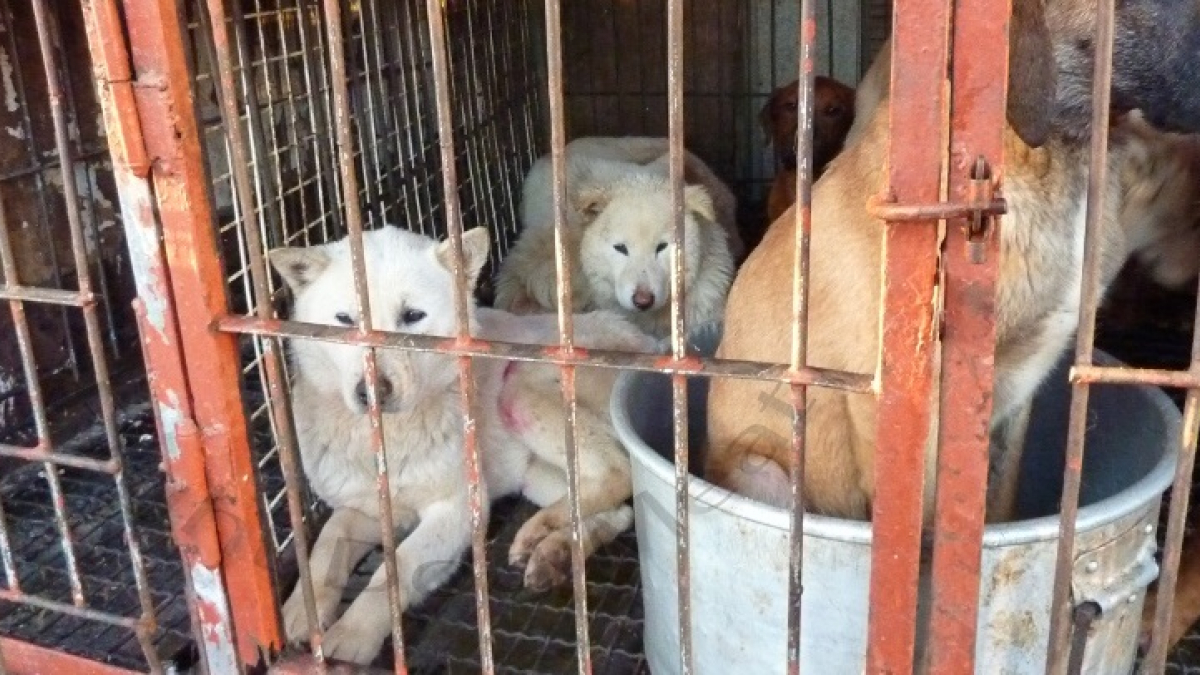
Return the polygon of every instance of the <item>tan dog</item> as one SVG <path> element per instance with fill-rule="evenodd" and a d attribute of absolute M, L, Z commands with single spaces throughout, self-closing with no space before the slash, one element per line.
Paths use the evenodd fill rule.
<path fill-rule="evenodd" d="M 760 113 L 760 122 L 774 148 L 778 169 L 767 199 L 767 223 L 773 222 L 795 202 L 799 87 L 797 81 L 776 90 Z M 814 180 L 821 175 L 825 167 L 841 150 L 855 117 L 855 90 L 829 77 L 816 76 L 814 87 L 814 106 L 812 159 Z"/>
<path fill-rule="evenodd" d="M 998 426 L 1022 409 L 1075 332 L 1080 291 L 1090 114 L 1091 45 L 1096 0 L 1015 0 L 1010 28 L 1011 53 L 1004 193 L 1009 207 L 1000 227 L 1001 256 L 996 308 L 997 334 L 993 426 Z M 814 187 L 810 298 L 809 364 L 870 374 L 876 368 L 879 338 L 880 259 L 884 225 L 867 214 L 866 203 L 884 184 L 888 145 L 887 66 L 871 68 L 864 97 L 878 97 L 875 106 L 864 105 L 861 87 L 852 139 Z M 1160 0 L 1129 0 L 1119 5 L 1114 56 L 1114 103 L 1142 110 L 1155 126 L 1189 131 L 1200 130 L 1200 88 L 1194 87 L 1194 70 L 1200 50 L 1200 7 L 1195 3 L 1164 3 Z M 715 483 L 776 505 L 790 504 L 787 475 L 791 410 L 771 383 L 716 378 L 710 392 L 707 476 Z M 805 494 L 812 511 L 851 518 L 868 519 L 874 495 L 875 397 L 814 388 L 809 393 Z M 785 363 L 789 357 L 791 296 L 780 292 L 791 280 L 795 221 L 789 211 L 775 223 L 744 265 L 731 290 L 719 357 Z M 1129 252 L 1111 207 L 1102 231 L 1101 275 L 1106 286 Z M 1113 171 L 1107 196 L 1113 208 L 1119 192 Z M 1112 161 L 1121 162 L 1122 147 L 1116 144 Z"/>

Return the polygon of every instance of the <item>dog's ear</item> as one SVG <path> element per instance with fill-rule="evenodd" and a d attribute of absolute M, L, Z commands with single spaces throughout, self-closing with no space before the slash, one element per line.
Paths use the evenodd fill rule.
<path fill-rule="evenodd" d="M 698 215 L 711 222 L 716 222 L 714 206 L 710 195 L 701 185 L 691 185 L 684 188 L 684 201 L 686 210 Z"/>
<path fill-rule="evenodd" d="M 487 261 L 490 247 L 490 235 L 484 227 L 476 227 L 463 233 L 462 238 L 463 260 L 469 286 L 473 287 L 484 265 Z M 438 261 L 445 269 L 453 271 L 454 261 L 453 247 L 450 240 L 446 239 L 438 244 L 435 253 Z"/>
<path fill-rule="evenodd" d="M 268 254 L 268 259 L 290 288 L 295 292 L 301 291 L 316 279 L 328 266 L 330 262 L 330 258 L 324 246 L 313 246 L 311 247 L 282 247 L 271 250 Z"/>
<path fill-rule="evenodd" d="M 611 199 L 611 191 L 601 186 L 589 186 L 578 191 L 573 200 L 574 208 L 584 215 L 585 219 L 589 221 L 598 216 L 604 209 Z"/>
<path fill-rule="evenodd" d="M 765 136 L 765 145 L 770 145 L 773 139 L 773 134 L 775 119 L 775 109 L 776 101 L 779 95 L 778 89 L 768 100 L 759 113 L 759 121 Z"/>
<path fill-rule="evenodd" d="M 1010 45 L 1006 117 L 1021 140 L 1031 147 L 1041 147 L 1048 138 L 1053 120 L 1057 88 L 1057 72 L 1053 46 L 1045 17 L 1044 0 L 1013 0 L 1009 31 Z"/>

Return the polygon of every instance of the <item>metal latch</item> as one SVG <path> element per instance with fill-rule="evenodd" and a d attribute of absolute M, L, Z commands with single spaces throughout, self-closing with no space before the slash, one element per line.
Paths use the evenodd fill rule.
<path fill-rule="evenodd" d="M 967 253 L 971 264 L 982 264 L 986 259 L 986 244 L 993 230 L 992 221 L 998 215 L 990 212 L 994 196 L 994 185 L 991 179 L 991 170 L 985 158 L 979 155 L 971 171 L 971 179 L 968 190 L 968 203 L 972 208 L 966 224 Z"/>
<path fill-rule="evenodd" d="M 1006 202 L 1002 197 L 997 196 L 990 166 L 984 157 L 980 154 L 973 165 L 966 200 L 942 202 L 930 204 L 898 204 L 896 195 L 890 192 L 869 198 L 867 205 L 868 211 L 872 216 L 891 223 L 964 219 L 967 236 L 967 254 L 972 263 L 981 264 L 986 260 L 986 244 L 994 229 L 992 225 L 995 218 L 1006 212 Z"/>

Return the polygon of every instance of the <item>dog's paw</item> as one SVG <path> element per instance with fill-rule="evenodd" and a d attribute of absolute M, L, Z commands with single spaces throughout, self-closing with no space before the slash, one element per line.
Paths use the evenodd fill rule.
<path fill-rule="evenodd" d="M 533 591 L 544 592 L 558 586 L 567 584 L 571 576 L 571 553 L 568 535 L 560 531 L 545 537 L 530 556 L 524 577 L 525 587 Z"/>
<path fill-rule="evenodd" d="M 390 620 L 386 614 L 367 621 L 361 621 L 349 612 L 338 621 L 325 633 L 322 645 L 325 656 L 331 659 L 365 665 L 370 664 L 378 655 L 390 631 Z"/>
<path fill-rule="evenodd" d="M 525 567 L 528 563 L 536 550 L 542 542 L 552 531 L 545 523 L 545 519 L 535 515 L 522 526 L 515 537 L 509 552 L 509 565 L 516 567 Z"/>
<path fill-rule="evenodd" d="M 303 592 L 298 583 L 291 595 L 284 605 L 282 616 L 287 642 L 300 642 L 308 639 L 311 632 L 306 611 Z M 340 598 L 340 593 L 330 589 L 319 587 L 315 589 L 317 618 L 323 628 L 329 625 L 337 609 Z"/>

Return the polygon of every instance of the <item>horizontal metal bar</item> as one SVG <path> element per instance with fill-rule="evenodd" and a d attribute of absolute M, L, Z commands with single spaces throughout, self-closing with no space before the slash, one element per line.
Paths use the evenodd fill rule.
<path fill-rule="evenodd" d="M 1098 384 L 1127 384 L 1150 385 L 1168 388 L 1200 388 L 1200 372 L 1153 369 L 1140 369 L 1109 366 L 1077 365 L 1070 370 L 1070 382 L 1075 383 Z"/>
<path fill-rule="evenodd" d="M 88 620 L 121 627 L 133 631 L 148 629 L 152 630 L 153 626 L 147 626 L 145 620 L 138 618 L 123 617 L 83 607 L 76 607 L 72 605 L 45 599 L 40 597 L 6 589 L 0 589 L 0 600 L 19 604 L 23 604 Z"/>
<path fill-rule="evenodd" d="M 984 204 L 973 204 L 969 202 L 952 202 L 921 204 L 904 204 L 894 203 L 876 195 L 868 201 L 868 211 L 873 217 L 887 221 L 896 222 L 942 220 L 965 218 L 977 212 L 990 215 L 999 215 L 1006 212 L 1006 201 L 1002 198 L 994 198 Z"/>
<path fill-rule="evenodd" d="M 95 293 L 82 293 L 75 291 L 14 285 L 0 286 L 0 300 L 19 301 L 76 307 L 85 307 L 94 306 L 99 300 Z"/>
<path fill-rule="evenodd" d="M 47 450 L 43 447 L 26 447 L 4 444 L 0 443 L 0 457 L 9 457 L 32 462 L 40 462 L 114 475 L 120 471 L 120 463 L 115 459 L 100 460 L 61 453 Z"/>
<path fill-rule="evenodd" d="M 791 372 L 788 365 L 748 361 L 690 357 L 677 361 L 671 355 L 582 349 L 578 347 L 570 354 L 556 345 L 530 345 L 475 339 L 462 342 L 449 338 L 377 331 L 361 333 L 356 329 L 289 321 L 228 316 L 215 323 L 218 330 L 236 334 L 308 339 L 344 344 L 443 353 L 448 355 L 544 362 L 562 365 L 591 366 L 710 377 L 719 376 L 770 381 L 827 388 L 859 393 L 875 393 L 875 376 L 831 369 L 808 367 Z"/>
<path fill-rule="evenodd" d="M 70 673 L 74 675 L 133 675 L 138 672 L 77 656 L 61 651 L 9 637 L 0 635 L 0 657 L 7 672 L 16 675 L 24 673 Z"/>

